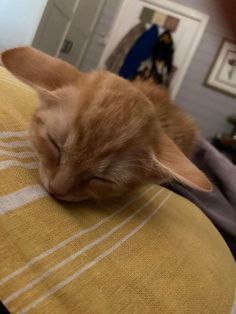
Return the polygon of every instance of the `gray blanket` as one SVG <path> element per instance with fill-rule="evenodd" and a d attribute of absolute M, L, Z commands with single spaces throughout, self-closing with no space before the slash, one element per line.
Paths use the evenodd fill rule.
<path fill-rule="evenodd" d="M 193 161 L 208 177 L 211 181 L 213 185 L 213 191 L 210 193 L 206 193 L 194 190 L 185 186 L 183 186 L 177 183 L 172 183 L 167 185 L 168 188 L 190 200 L 198 206 L 208 217 L 211 220 L 222 235 L 227 243 L 236 260 L 236 167 L 210 144 L 206 140 L 200 139 L 194 156 Z"/>

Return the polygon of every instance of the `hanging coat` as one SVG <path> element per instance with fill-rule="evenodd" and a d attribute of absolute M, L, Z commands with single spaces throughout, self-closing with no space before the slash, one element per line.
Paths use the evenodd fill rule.
<path fill-rule="evenodd" d="M 156 41 L 150 58 L 142 62 L 136 73 L 135 77 L 139 77 L 143 80 L 153 78 L 156 83 L 168 87 L 168 86 L 176 68 L 173 65 L 174 47 L 174 43 L 170 31 L 166 31 L 160 35 Z"/>
<path fill-rule="evenodd" d="M 121 68 L 119 72 L 119 75 L 127 79 L 132 79 L 135 75 L 139 67 L 142 62 L 143 61 L 149 58 L 152 54 L 153 49 L 158 37 L 158 33 L 159 33 L 157 25 L 153 25 L 140 36 L 134 44 L 128 53 Z"/>
<path fill-rule="evenodd" d="M 172 36 L 170 32 L 170 31 L 167 30 L 159 36 L 159 40 L 156 43 L 153 50 L 153 56 L 154 60 L 157 60 L 164 61 L 165 64 L 167 68 L 167 71 L 170 72 L 172 67 L 173 56 L 174 52 L 174 44 Z"/>
<path fill-rule="evenodd" d="M 133 45 L 136 41 L 146 30 L 145 24 L 141 22 L 134 26 L 123 38 L 119 43 L 107 60 L 106 63 L 106 69 L 114 73 L 119 73 L 119 69 L 120 70 L 125 58 L 127 54 L 130 50 Z"/>

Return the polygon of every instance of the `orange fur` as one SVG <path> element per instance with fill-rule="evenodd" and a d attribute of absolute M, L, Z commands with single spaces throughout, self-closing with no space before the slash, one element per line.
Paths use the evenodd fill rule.
<path fill-rule="evenodd" d="M 179 109 L 171 103 L 165 91 L 160 89 L 151 82 L 147 83 L 138 81 L 132 83 L 106 71 L 99 71 L 83 74 L 79 73 L 74 67 L 58 59 L 50 57 L 34 49 L 26 47 L 6 51 L 2 55 L 2 62 L 12 73 L 32 86 L 38 91 L 39 99 L 39 105 L 32 118 L 32 122 L 30 131 L 33 144 L 39 156 L 40 164 L 40 173 L 44 187 L 57 198 L 73 201 L 89 198 L 101 199 L 119 196 L 135 186 L 150 182 L 161 183 L 175 179 L 194 188 L 202 190 L 211 190 L 211 184 L 203 173 L 193 165 L 187 157 L 191 156 L 197 132 L 191 120 Z"/>

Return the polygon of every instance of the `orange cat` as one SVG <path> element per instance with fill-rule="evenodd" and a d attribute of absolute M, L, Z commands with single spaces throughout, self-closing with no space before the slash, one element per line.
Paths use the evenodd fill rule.
<path fill-rule="evenodd" d="M 197 189 L 207 191 L 211 190 L 211 184 L 203 173 L 193 165 L 187 157 L 191 156 L 196 136 L 196 130 L 191 120 L 179 109 L 171 103 L 166 93 L 153 84 L 137 81 L 132 83 L 106 71 L 97 71 L 89 73 L 80 73 L 75 68 L 59 59 L 53 58 L 30 47 L 22 47 L 6 51 L 1 55 L 4 66 L 16 76 L 32 86 L 38 91 L 39 99 L 39 105 L 32 118 L 30 133 L 33 144 L 38 154 L 40 163 L 40 173 L 43 184 L 48 191 L 57 198 L 70 201 L 75 201 L 89 198 L 102 199 L 120 196 L 128 190 L 138 185 L 148 183 L 155 183 L 159 184 L 173 179 Z"/>

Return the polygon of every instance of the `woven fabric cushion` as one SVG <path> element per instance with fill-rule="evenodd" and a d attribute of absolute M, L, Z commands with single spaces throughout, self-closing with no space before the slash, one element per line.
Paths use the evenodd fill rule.
<path fill-rule="evenodd" d="M 202 313 L 229 314 L 233 304 L 236 281 L 235 263 L 223 239 L 208 219 L 190 202 L 159 186 L 147 186 L 131 193 L 116 203 L 98 204 L 91 202 L 76 204 L 61 203 L 50 197 L 40 184 L 37 167 L 37 160 L 30 144 L 27 131 L 31 115 L 36 105 L 36 96 L 34 91 L 14 78 L 4 69 L 0 67 L 0 261 L 0 300 L 13 313 L 166 313 L 197 314 Z"/>

